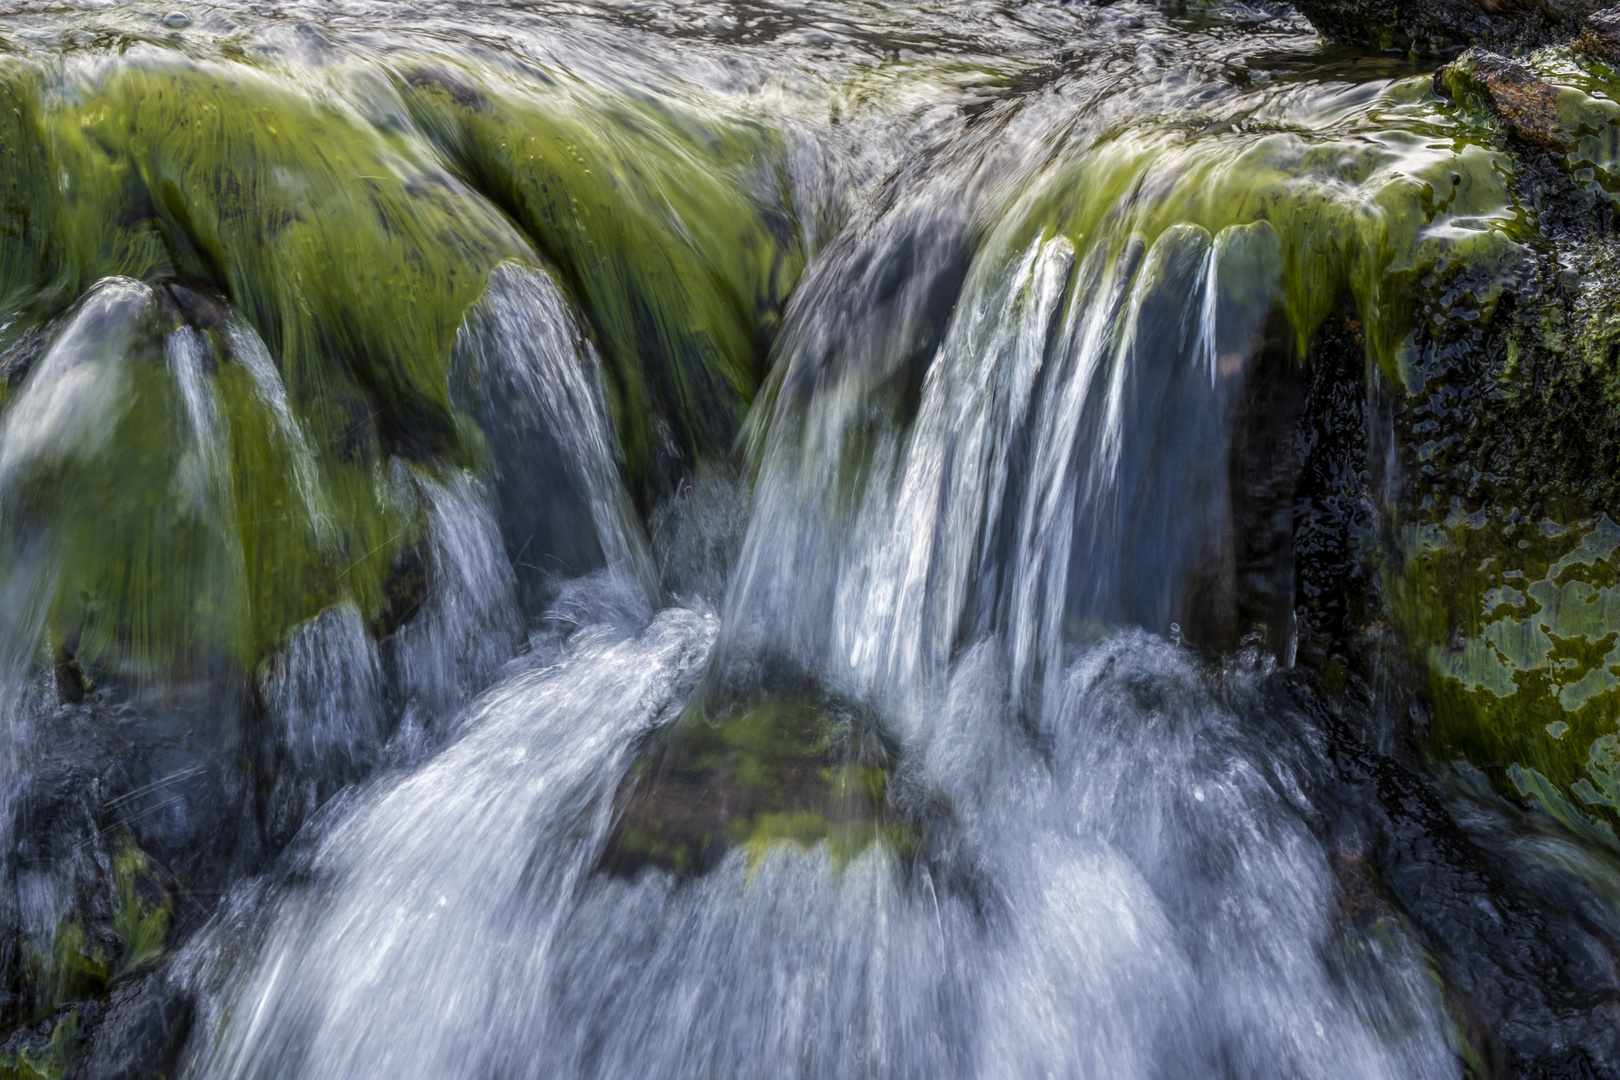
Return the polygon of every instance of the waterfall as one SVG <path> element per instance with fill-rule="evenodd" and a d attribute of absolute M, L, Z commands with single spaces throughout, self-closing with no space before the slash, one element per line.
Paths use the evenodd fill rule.
<path fill-rule="evenodd" d="M 1610 1076 L 1620 1067 L 1620 865 L 1614 857 L 1613 529 L 1607 506 L 1610 320 L 1573 265 L 1606 282 L 1604 140 L 1619 126 L 1606 67 L 1554 49 L 1526 61 L 1575 134 L 1534 160 L 1465 57 L 1439 77 L 1414 58 L 1325 44 L 1291 8 L 1234 4 L 697 5 L 342 3 L 304 12 L 233 4 L 157 15 L 125 7 L 0 15 L 0 1076 L 254 1078 Z"/>

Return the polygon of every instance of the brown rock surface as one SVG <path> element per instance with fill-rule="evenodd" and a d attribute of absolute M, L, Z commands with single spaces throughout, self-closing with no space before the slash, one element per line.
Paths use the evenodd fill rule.
<path fill-rule="evenodd" d="M 1562 128 L 1558 108 L 1558 90 L 1520 61 L 1475 48 L 1437 73 L 1436 86 L 1439 91 L 1453 97 L 1473 97 L 1490 109 L 1514 137 L 1531 146 L 1552 152 L 1565 152 L 1571 144 L 1571 136 Z"/>
<path fill-rule="evenodd" d="M 1620 65 L 1620 6 L 1614 6 L 1589 16 L 1581 32 L 1572 44 L 1574 48 L 1612 64 Z"/>

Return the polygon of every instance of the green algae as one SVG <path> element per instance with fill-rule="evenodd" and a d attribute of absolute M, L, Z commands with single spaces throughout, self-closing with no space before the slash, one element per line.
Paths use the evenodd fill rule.
<path fill-rule="evenodd" d="M 1525 258 L 1525 223 L 1511 190 L 1512 158 L 1490 145 L 1491 130 L 1438 99 L 1426 78 L 1389 82 L 1370 104 L 1281 120 L 1262 104 L 1246 115 L 1211 117 L 1208 125 L 1171 125 L 1120 132 L 1045 176 L 1004 219 L 989 244 L 995 249 L 1024 250 L 1031 232 L 1068 236 L 1078 251 L 1102 243 L 1115 262 L 1137 243 L 1149 246 L 1174 226 L 1196 225 L 1214 238 L 1233 228 L 1268 225 L 1280 244 L 1282 289 L 1275 304 L 1294 334 L 1297 354 L 1303 358 L 1318 327 L 1350 297 L 1366 333 L 1369 356 L 1397 387 L 1411 384 L 1413 297 L 1451 267 L 1493 268 L 1494 278 L 1479 297 L 1487 311 L 1511 280 L 1511 269 Z M 1222 140 L 1206 137 L 1211 124 L 1229 132 Z"/>
<path fill-rule="evenodd" d="M 52 1024 L 48 1038 L 36 1040 L 34 1045 L 19 1045 L 10 1055 L 0 1050 L 0 1080 L 62 1080 L 71 1074 L 79 1037 L 80 1018 L 77 1011 L 69 1011 Z"/>
<path fill-rule="evenodd" d="M 1561 275 L 1552 290 L 1528 272 L 1514 317 L 1488 335 L 1458 332 L 1455 309 L 1434 309 L 1431 345 L 1440 377 L 1405 402 L 1415 477 L 1408 505 L 1397 508 L 1398 551 L 1384 578 L 1389 610 L 1426 674 L 1431 707 L 1428 747 L 1442 761 L 1463 760 L 1482 770 L 1499 792 L 1540 808 L 1567 829 L 1612 847 L 1619 822 L 1609 760 L 1620 721 L 1620 531 L 1611 518 L 1620 383 L 1613 362 L 1620 332 L 1613 308 L 1614 257 L 1607 245 L 1586 238 L 1583 225 L 1620 193 L 1620 108 L 1613 71 L 1556 48 L 1529 57 L 1528 66 L 1549 85 L 1557 125 L 1541 146 L 1519 148 L 1515 168 L 1538 195 L 1522 205 L 1525 221 L 1543 234 L 1534 245 Z M 1462 73 L 1451 80 L 1459 109 L 1504 135 Z"/>
<path fill-rule="evenodd" d="M 791 220 L 779 138 L 761 126 L 602 93 L 562 73 L 535 73 L 523 84 L 426 63 L 402 68 L 401 84 L 414 116 L 450 162 L 518 223 L 580 300 L 604 350 L 609 402 L 631 488 L 646 505 L 653 492 L 656 457 L 672 449 L 688 462 L 726 450 L 765 374 L 768 351 L 785 299 L 804 263 L 802 245 Z"/>
<path fill-rule="evenodd" d="M 46 628 L 52 640 L 97 681 L 109 673 L 143 685 L 199 674 L 225 664 L 249 671 L 299 623 L 345 598 L 380 614 L 395 549 L 419 534 L 421 526 L 363 462 L 298 463 L 301 436 L 266 397 L 267 360 L 254 372 L 231 352 L 253 347 L 247 336 L 196 332 L 149 290 L 129 282 L 98 290 L 14 398 L 7 419 L 8 489 L 27 520 L 53 537 L 48 570 L 16 553 L 18 571 L 43 573 L 55 585 Z M 117 390 L 104 415 L 83 416 L 84 427 L 46 431 L 52 441 L 30 457 L 20 449 L 81 369 Z M 112 313 L 101 311 L 102 299 L 117 293 Z"/>
<path fill-rule="evenodd" d="M 753 866 L 776 846 L 788 845 L 807 850 L 823 844 L 836 867 L 844 866 L 876 842 L 908 859 L 922 846 L 918 826 L 890 808 L 889 785 L 898 755 L 864 711 L 817 696 L 796 693 L 722 707 L 698 697 L 672 726 L 658 733 L 637 757 L 619 791 L 617 820 L 602 863 L 616 873 L 633 874 L 649 864 L 679 875 L 706 872 L 730 848 L 740 848 Z"/>
<path fill-rule="evenodd" d="M 26 69 L 11 72 L 16 115 L 32 119 L 0 133 L 6 155 L 32 164 L 12 177 L 30 227 L 49 234 L 36 244 L 6 247 L 3 321 L 25 328 L 111 275 L 182 282 L 203 308 L 141 332 L 138 353 L 122 365 L 130 393 L 113 437 L 117 452 L 74 476 L 40 474 L 26 483 L 57 502 L 62 571 L 52 630 L 83 659 L 145 678 L 162 678 L 216 654 L 249 671 L 296 624 L 345 598 L 375 617 L 382 610 L 389 567 L 420 526 L 394 506 L 378 467 L 388 454 L 469 464 L 475 454 L 449 404 L 445 373 L 454 336 L 494 265 L 511 258 L 533 261 L 532 250 L 495 210 L 434 164 L 423 140 L 376 127 L 307 89 L 248 69 L 181 64 L 122 67 L 47 83 Z M 228 469 L 209 462 L 212 508 L 180 505 L 173 490 L 183 459 L 185 416 L 161 360 L 160 337 L 201 319 L 210 421 L 222 431 Z M 267 365 L 250 372 L 230 353 L 254 335 L 268 346 Z M 293 451 L 312 453 L 316 463 L 297 477 Z M 36 257 L 32 289 L 22 284 L 29 255 Z M 286 397 L 280 417 L 266 389 Z M 320 489 L 322 507 L 307 505 L 310 488 Z M 229 313 L 207 308 L 217 295 Z"/>
<path fill-rule="evenodd" d="M 170 924 L 172 904 L 165 891 L 158 886 L 148 856 L 132 843 L 126 843 L 113 859 L 113 885 L 114 897 L 113 928 L 122 943 L 122 951 L 113 978 L 121 977 L 162 955 Z"/>
<path fill-rule="evenodd" d="M 1465 759 L 1522 798 L 1536 802 L 1570 828 L 1613 843 L 1617 789 L 1610 754 L 1620 722 L 1620 527 L 1605 515 L 1567 528 L 1546 517 L 1537 523 L 1496 507 L 1467 515 L 1456 509 L 1442 525 L 1411 528 L 1408 589 L 1395 597 L 1410 640 L 1424 642 L 1434 708 L 1429 740 L 1439 757 Z"/>
<path fill-rule="evenodd" d="M 106 874 L 77 899 L 75 908 L 56 923 L 45 940 L 28 941 L 24 983 L 29 999 L 22 1018 L 32 1024 L 78 1002 L 103 999 L 114 983 L 162 956 L 173 917 L 173 897 L 147 855 L 127 836 L 104 868 Z"/>
<path fill-rule="evenodd" d="M 336 443 L 353 420 L 307 405 L 362 397 L 383 422 L 380 435 L 391 447 L 409 455 L 454 453 L 455 442 L 444 372 L 450 347 L 468 307 L 483 293 L 489 271 L 502 260 L 529 255 L 527 246 L 493 210 L 433 163 L 421 141 L 387 132 L 255 72 L 191 67 L 121 68 L 92 89 L 59 129 L 59 144 L 74 146 L 90 176 L 105 177 L 120 162 L 131 162 L 178 279 L 215 288 L 250 322 L 274 355 L 290 396 L 319 442 Z"/>

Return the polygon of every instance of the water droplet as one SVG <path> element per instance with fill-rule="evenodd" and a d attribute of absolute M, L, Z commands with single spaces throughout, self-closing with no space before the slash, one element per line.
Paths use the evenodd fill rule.
<path fill-rule="evenodd" d="M 1202 802 L 1205 800 L 1205 794 L 1202 788 L 1199 787 L 1194 789 L 1194 797 L 1197 801 Z"/>
<path fill-rule="evenodd" d="M 190 25 L 192 21 L 190 17 L 183 12 L 179 11 L 172 11 L 164 16 L 162 22 L 169 27 L 179 29 Z"/>

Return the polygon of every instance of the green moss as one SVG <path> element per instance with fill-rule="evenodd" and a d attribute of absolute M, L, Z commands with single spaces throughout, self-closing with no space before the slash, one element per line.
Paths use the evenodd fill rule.
<path fill-rule="evenodd" d="M 275 356 L 291 397 L 311 421 L 316 440 L 331 446 L 340 440 L 353 418 L 324 416 L 310 403 L 353 400 L 359 390 L 384 421 L 382 435 L 408 453 L 452 451 L 455 441 L 444 374 L 450 346 L 467 309 L 483 292 L 489 271 L 503 259 L 529 257 L 529 248 L 489 206 L 453 180 L 419 139 L 382 130 L 299 88 L 251 70 L 184 66 L 116 69 L 60 122 L 58 140 L 77 149 L 90 175 L 100 177 L 128 161 L 179 277 L 217 288 L 253 324 Z"/>
<path fill-rule="evenodd" d="M 27 66 L 0 64 L 0 350 L 8 343 L 8 331 L 16 327 L 16 309 L 25 302 L 26 292 L 55 276 L 56 245 L 53 240 L 57 198 L 47 187 L 53 172 L 39 125 L 40 76 Z"/>
<path fill-rule="evenodd" d="M 48 1038 L 33 1040 L 33 1045 L 21 1045 L 11 1053 L 0 1052 L 0 1080 L 65 1080 L 73 1067 L 79 1034 L 80 1017 L 76 1011 L 69 1011 L 52 1025 Z"/>
<path fill-rule="evenodd" d="M 534 251 L 494 208 L 453 179 L 418 136 L 379 127 L 301 85 L 256 70 L 174 61 L 61 75 L 57 84 L 18 62 L 2 73 L 11 126 L 0 114 L 0 155 L 14 165 L 3 226 L 27 241 L 0 245 L 0 341 L 49 316 L 109 274 L 184 282 L 199 311 L 154 304 L 129 331 L 128 354 L 116 361 L 129 389 L 106 454 L 26 477 L 34 508 L 54 518 L 61 571 L 50 631 L 87 665 L 157 681 L 224 660 L 249 671 L 299 623 L 345 598 L 380 620 L 391 564 L 422 529 L 414 511 L 397 507 L 379 465 L 388 454 L 469 466 L 482 446 L 451 411 L 446 380 L 450 348 L 465 313 L 501 260 L 534 261 Z M 180 474 L 189 471 L 186 406 L 165 361 L 163 338 L 181 326 L 182 314 L 206 339 L 200 379 L 226 458 L 203 463 L 208 492 L 181 491 Z M 231 319 L 241 318 L 270 348 L 258 369 L 244 362 Z M 286 389 L 282 416 L 267 399 L 264 373 Z M 233 314 L 209 308 L 220 296 Z"/>
<path fill-rule="evenodd" d="M 104 943 L 90 937 L 79 915 L 60 921 L 46 949 L 30 953 L 28 968 L 28 981 L 40 1006 L 35 1013 L 49 1012 L 63 1004 L 95 998 L 104 993 L 111 979 L 115 960 Z"/>
<path fill-rule="evenodd" d="M 1150 246 L 1170 229 L 1194 224 L 1213 236 L 1263 223 L 1276 235 L 1282 260 L 1280 309 L 1294 333 L 1300 357 L 1327 315 L 1341 309 L 1347 293 L 1365 329 L 1369 354 L 1397 386 L 1411 385 L 1413 302 L 1422 281 L 1455 265 L 1497 270 L 1480 298 L 1485 315 L 1510 279 L 1510 269 L 1525 257 L 1526 223 L 1511 191 L 1512 160 L 1490 145 L 1494 130 L 1436 97 L 1428 78 L 1393 81 L 1370 105 L 1284 124 L 1267 114 L 1221 117 L 1224 138 L 1212 139 L 1203 125 L 1144 125 L 1122 132 L 1046 176 L 1004 220 L 991 242 L 993 251 L 1025 251 L 1031 232 L 1068 236 L 1079 252 L 1100 241 L 1115 263 L 1138 244 Z"/>
<path fill-rule="evenodd" d="M 421 509 L 398 497 L 387 462 L 404 458 L 420 471 L 483 467 L 487 446 L 475 423 L 452 409 L 446 375 L 454 338 L 497 264 L 551 261 L 585 306 L 608 358 L 609 395 L 631 479 L 646 498 L 699 449 L 723 452 L 762 375 L 767 346 L 803 254 L 787 216 L 775 135 L 755 126 L 670 110 L 547 76 L 524 86 L 488 73 L 470 98 L 457 77 L 382 79 L 368 64 L 324 72 L 325 86 L 271 66 L 194 58 L 167 46 L 131 60 L 43 64 L 0 53 L 0 351 L 45 327 L 55 334 L 88 291 L 112 275 L 166 286 L 125 328 L 124 354 L 107 362 L 127 387 L 99 451 L 40 466 L 16 478 L 11 508 L 28 506 L 27 532 L 54 531 L 49 635 L 87 671 L 161 683 L 225 665 L 250 672 L 300 624 L 334 603 L 354 602 L 378 634 L 391 630 L 399 593 L 393 570 L 422 539 Z M 198 335 L 203 355 L 197 377 L 218 447 L 188 446 L 189 405 L 164 352 L 181 326 Z M 28 385 L 20 367 L 0 393 L 0 408 L 14 413 Z M 239 354 L 254 336 L 267 348 L 261 364 Z"/>
<path fill-rule="evenodd" d="M 907 859 L 915 855 L 922 841 L 918 825 L 891 809 L 888 787 L 896 755 L 864 712 L 830 700 L 799 694 L 716 708 L 697 699 L 671 728 L 659 733 L 639 755 L 619 793 L 619 817 L 603 861 L 614 872 L 630 874 L 649 864 L 680 874 L 703 872 L 733 846 L 745 850 L 752 865 L 778 844 L 808 849 L 824 843 L 836 866 L 843 866 L 878 841 Z"/>
<path fill-rule="evenodd" d="M 32 1003 L 26 1015 L 38 1019 L 75 1002 L 101 998 L 116 980 L 161 956 L 172 917 L 172 898 L 144 852 L 128 837 L 112 858 L 109 878 L 94 884 L 80 899 L 75 911 L 60 920 L 47 941 L 34 941 L 29 950 L 26 977 Z"/>
<path fill-rule="evenodd" d="M 113 860 L 113 882 L 115 897 L 113 925 L 123 947 L 115 977 L 124 975 L 161 955 L 169 927 L 171 915 L 171 900 L 154 879 L 147 856 L 130 841 Z"/>
<path fill-rule="evenodd" d="M 1433 704 L 1431 743 L 1442 758 L 1464 758 L 1520 797 L 1535 801 L 1570 826 L 1614 841 L 1615 786 L 1604 757 L 1620 724 L 1620 528 L 1604 515 L 1566 528 L 1549 517 L 1533 522 L 1497 506 L 1469 516 L 1456 509 L 1443 524 L 1411 528 L 1407 574 L 1393 598 L 1409 640 L 1425 642 Z"/>
<path fill-rule="evenodd" d="M 1556 48 L 1529 57 L 1530 67 L 1551 84 L 1562 148 L 1518 149 L 1516 163 L 1525 223 L 1536 227 L 1539 261 L 1528 266 L 1512 318 L 1484 334 L 1467 329 L 1429 293 L 1425 380 L 1403 404 L 1401 426 L 1409 447 L 1412 484 L 1407 504 L 1395 508 L 1402 532 L 1384 582 L 1388 610 L 1426 673 L 1432 708 L 1429 749 L 1443 761 L 1463 760 L 1480 769 L 1502 794 L 1539 807 L 1571 830 L 1612 846 L 1619 821 L 1607 760 L 1620 726 L 1620 530 L 1608 516 L 1620 485 L 1620 375 L 1614 364 L 1620 332 L 1612 297 L 1619 274 L 1611 246 L 1588 235 L 1599 209 L 1620 194 L 1620 86 L 1607 66 Z M 1488 112 L 1459 82 L 1460 109 L 1480 118 Z"/>
<path fill-rule="evenodd" d="M 493 75 L 425 63 L 402 68 L 401 84 L 413 114 L 449 161 L 522 227 L 582 302 L 606 354 L 609 401 L 632 488 L 646 500 L 663 441 L 689 460 L 726 449 L 764 376 L 768 346 L 805 256 L 789 215 L 780 141 L 768 128 L 598 91 L 561 73 L 531 72 L 522 85 Z"/>

